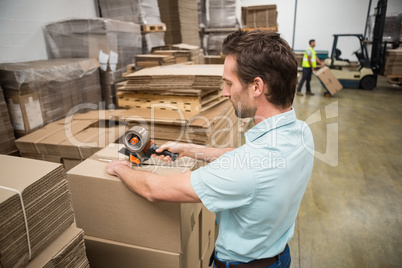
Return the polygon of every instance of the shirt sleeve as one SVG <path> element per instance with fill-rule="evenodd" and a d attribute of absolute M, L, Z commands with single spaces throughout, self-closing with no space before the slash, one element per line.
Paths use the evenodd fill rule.
<path fill-rule="evenodd" d="M 309 49 L 307 49 L 306 52 L 307 55 L 310 56 L 312 55 L 312 51 Z"/>
<path fill-rule="evenodd" d="M 246 155 L 240 150 L 236 148 L 236 150 L 226 153 L 215 161 L 204 167 L 202 167 L 192 173 L 191 178 L 192 187 L 205 206 L 212 212 L 217 212 L 228 209 L 231 209 L 249 204 L 252 200 L 254 196 L 256 187 L 255 179 L 253 175 L 253 171 L 247 167 L 248 160 Z"/>

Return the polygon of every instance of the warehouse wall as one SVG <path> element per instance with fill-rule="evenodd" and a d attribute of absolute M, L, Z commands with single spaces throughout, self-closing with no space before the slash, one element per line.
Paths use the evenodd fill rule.
<path fill-rule="evenodd" d="M 8 62 L 34 60 L 47 58 L 42 28 L 47 23 L 69 18 L 90 18 L 96 16 L 94 0 L 0 0 L 0 62 Z M 308 40 L 314 37 L 317 41 L 317 50 L 331 50 L 334 33 L 363 33 L 365 25 L 369 0 L 340 0 L 336 1 L 328 0 L 298 0 L 296 31 L 294 43 L 294 50 L 304 50 L 308 45 Z M 241 18 L 239 6 L 276 4 L 278 11 L 278 20 L 279 30 L 284 38 L 292 45 L 293 37 L 293 26 L 295 7 L 295 0 L 238 0 L 238 17 Z M 388 0 L 387 14 L 398 13 L 402 12 L 402 0 Z M 343 51 L 342 56 L 349 57 L 356 48 L 356 43 L 347 50 Z M 376 6 L 377 1 L 373 0 L 372 9 Z"/>
<path fill-rule="evenodd" d="M 91 18 L 96 16 L 94 0 L 0 0 L 0 62 L 9 62 L 33 60 L 43 59 L 47 59 L 46 51 L 42 28 L 46 24 L 50 22 L 71 18 Z"/>
<path fill-rule="evenodd" d="M 294 50 L 303 50 L 307 48 L 309 39 L 316 39 L 316 50 L 324 50 L 331 51 L 333 39 L 333 34 L 364 33 L 369 2 L 369 0 L 339 0 L 335 1 L 329 0 L 297 0 L 296 27 L 294 45 Z M 284 1 L 276 0 L 239 0 L 241 6 L 262 5 L 276 4 L 278 12 L 278 30 L 291 46 L 293 39 L 293 28 L 295 9 L 295 0 L 288 0 Z M 348 48 L 342 51 L 342 57 L 348 58 L 354 60 L 356 59 L 351 56 L 352 52 L 358 49 L 358 42 L 351 37 L 349 44 L 346 40 L 339 46 Z M 402 1 L 398 0 L 388 0 L 387 15 L 398 13 L 402 13 Z M 372 0 L 372 10 L 369 14 L 374 14 L 374 9 L 377 4 L 378 0 Z"/>

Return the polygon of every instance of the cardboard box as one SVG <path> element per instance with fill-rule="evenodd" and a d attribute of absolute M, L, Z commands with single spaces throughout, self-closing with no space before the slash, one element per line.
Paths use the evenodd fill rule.
<path fill-rule="evenodd" d="M 215 234 L 216 222 L 215 224 L 216 217 L 215 213 L 210 212 L 203 204 L 202 207 L 200 215 L 200 225 L 201 223 L 200 232 L 200 254 L 201 258 L 209 254 L 208 259 L 214 249 L 215 245 Z"/>
<path fill-rule="evenodd" d="M 10 115 L 12 124 L 16 133 L 20 135 L 23 135 L 41 127 L 44 125 L 44 122 L 42 114 L 42 109 L 37 92 L 19 96 L 7 96 L 8 108 Z"/>
<path fill-rule="evenodd" d="M 84 230 L 86 235 L 138 246 L 178 253 L 183 252 L 187 241 L 198 219 L 200 208 L 199 204 L 171 203 L 160 202 L 152 203 L 129 190 L 119 179 L 106 173 L 105 168 L 108 162 L 103 150 L 71 169 L 67 174 L 77 226 Z M 167 166 L 146 165 L 134 168 L 160 174 L 169 174 L 191 170 L 195 166 L 189 162 L 188 166 Z M 119 147 L 113 148 L 117 151 Z"/>
<path fill-rule="evenodd" d="M 329 91 L 332 96 L 343 88 L 342 86 L 336 77 L 334 76 L 329 68 L 325 66 L 325 67 L 320 68 L 317 72 L 314 72 L 314 73 L 319 79 L 324 87 Z"/>
<path fill-rule="evenodd" d="M 85 242 L 87 249 L 87 255 L 91 266 L 99 268 L 107 268 L 111 267 L 118 268 L 132 267 L 141 268 L 157 267 L 172 268 L 185 268 L 198 267 L 200 262 L 199 251 L 199 239 L 198 235 L 200 226 L 198 221 L 194 226 L 194 227 L 182 252 L 172 252 L 153 249 L 129 244 L 121 243 L 113 241 L 90 236 L 85 236 Z"/>
<path fill-rule="evenodd" d="M 43 252 L 33 259 L 28 263 L 27 268 L 48 267 L 48 268 L 55 267 L 89 267 L 88 260 L 86 254 L 84 240 L 84 234 L 82 230 L 77 228 L 74 223 L 68 228 L 48 246 Z"/>

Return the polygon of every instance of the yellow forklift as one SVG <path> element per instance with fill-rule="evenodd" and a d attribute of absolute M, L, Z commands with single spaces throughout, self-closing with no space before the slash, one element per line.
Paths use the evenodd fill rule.
<path fill-rule="evenodd" d="M 371 90 L 376 87 L 378 75 L 383 73 L 385 61 L 386 43 L 384 44 L 382 39 L 383 37 L 387 4 L 387 0 L 379 0 L 375 12 L 375 22 L 373 32 L 373 41 L 368 41 L 366 37 L 368 23 L 366 23 L 366 29 L 364 34 L 335 34 L 330 58 L 325 59 L 325 65 L 329 67 L 334 76 L 337 78 L 344 88 L 361 88 L 367 90 Z M 349 38 L 353 37 L 357 38 L 361 48 L 354 52 L 358 60 L 358 64 L 354 66 L 349 60 L 340 58 L 341 52 L 337 46 L 340 38 Z M 367 45 L 371 44 L 371 56 L 369 59 Z M 371 0 L 370 0 L 367 21 L 368 22 L 369 15 L 371 4 Z"/>

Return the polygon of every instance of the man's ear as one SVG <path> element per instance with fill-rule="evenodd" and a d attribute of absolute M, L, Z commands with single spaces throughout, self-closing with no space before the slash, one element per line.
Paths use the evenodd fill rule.
<path fill-rule="evenodd" d="M 260 77 L 256 77 L 253 82 L 252 87 L 253 85 L 253 92 L 255 97 L 257 97 L 263 94 L 264 94 L 264 82 Z"/>

